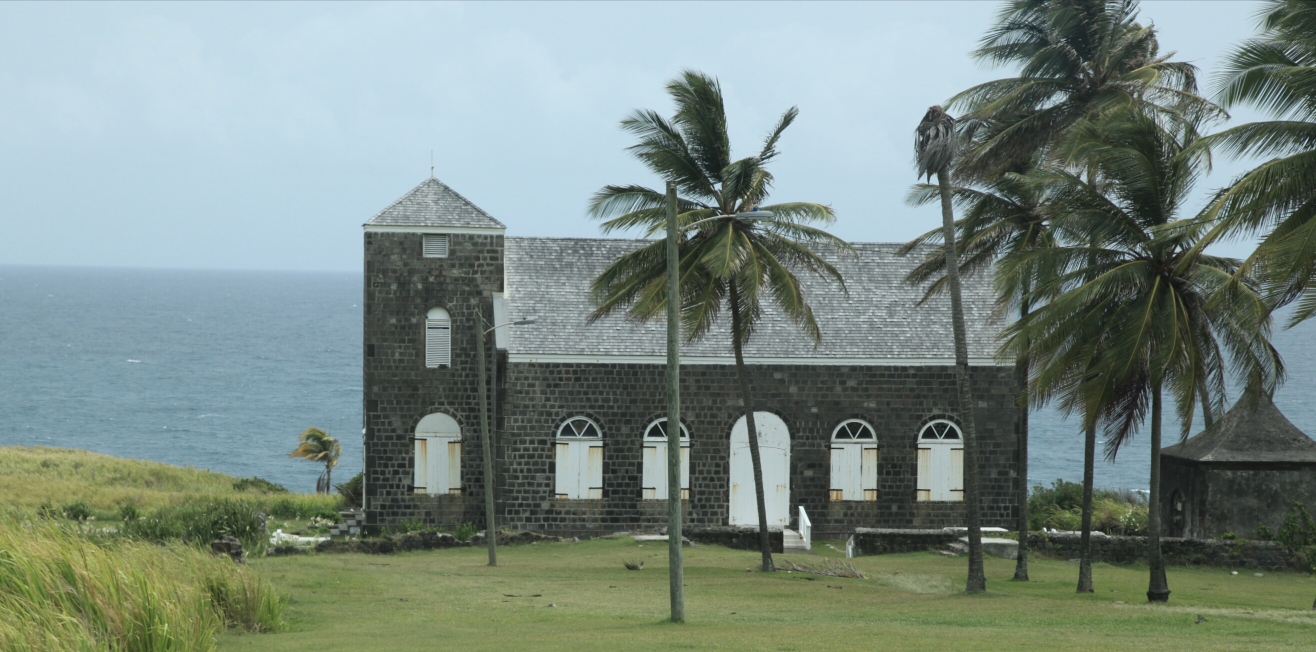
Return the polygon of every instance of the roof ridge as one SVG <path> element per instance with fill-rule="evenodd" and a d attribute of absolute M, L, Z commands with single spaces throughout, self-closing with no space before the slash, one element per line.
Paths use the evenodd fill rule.
<path fill-rule="evenodd" d="M 460 193 L 440 180 L 432 176 L 420 185 L 424 185 L 424 183 L 431 181 L 436 183 L 478 212 L 505 229 L 505 225 L 495 218 L 493 216 Z"/>
<path fill-rule="evenodd" d="M 426 179 L 376 213 L 366 222 L 366 226 L 423 226 L 493 228 L 506 229 L 505 225 L 451 187 L 434 177 Z"/>

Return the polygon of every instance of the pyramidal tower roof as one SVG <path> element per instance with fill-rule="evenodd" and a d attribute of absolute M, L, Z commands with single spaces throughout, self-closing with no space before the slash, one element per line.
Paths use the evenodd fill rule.
<path fill-rule="evenodd" d="M 445 184 L 431 177 L 378 213 L 365 223 L 365 227 L 437 227 L 491 229 L 505 229 L 504 225 Z"/>
<path fill-rule="evenodd" d="M 1282 462 L 1316 463 L 1316 443 L 1290 422 L 1268 398 L 1263 397 L 1254 410 L 1243 400 L 1239 401 L 1218 421 L 1206 430 L 1182 443 L 1164 448 L 1163 455 L 1201 462 Z"/>

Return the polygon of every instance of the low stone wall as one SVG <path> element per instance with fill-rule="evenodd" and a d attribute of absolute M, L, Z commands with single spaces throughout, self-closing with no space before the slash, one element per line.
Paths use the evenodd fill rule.
<path fill-rule="evenodd" d="M 957 540 L 956 535 L 941 529 L 896 529 L 874 528 L 856 528 L 853 536 L 856 556 L 875 555 L 922 551 L 927 549 L 944 547 Z"/>
<path fill-rule="evenodd" d="M 760 550 L 759 533 L 758 528 L 720 527 L 710 528 L 688 529 L 683 531 L 685 538 L 695 543 L 719 545 L 735 549 L 748 550 Z M 770 545 L 774 553 L 783 553 L 783 532 L 779 530 L 768 531 Z"/>
<path fill-rule="evenodd" d="M 1275 570 L 1295 569 L 1292 552 L 1275 542 L 1243 540 L 1214 540 L 1171 538 L 1161 538 L 1161 553 L 1167 565 L 1197 565 Z M 1146 559 L 1147 537 L 1113 536 L 1092 536 L 1091 541 L 1093 561 L 1115 564 L 1125 564 Z M 1080 534 L 1052 534 L 1030 533 L 1028 540 L 1029 550 L 1068 559 L 1079 558 Z"/>
<path fill-rule="evenodd" d="M 324 541 L 316 545 L 315 550 L 321 553 L 346 553 L 351 552 L 369 554 L 388 554 L 416 550 L 429 550 L 471 546 L 470 543 L 458 540 L 450 534 L 428 531 L 422 531 L 395 535 L 390 535 L 375 539 L 341 539 Z"/>

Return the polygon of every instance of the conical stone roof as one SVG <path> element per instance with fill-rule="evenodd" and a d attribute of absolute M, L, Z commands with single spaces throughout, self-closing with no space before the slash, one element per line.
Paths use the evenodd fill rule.
<path fill-rule="evenodd" d="M 1262 398 L 1254 411 L 1241 399 L 1218 421 L 1206 430 L 1182 443 L 1167 447 L 1162 450 L 1163 455 L 1205 463 L 1220 462 L 1253 462 L 1316 463 L 1316 443 L 1288 420 L 1269 398 Z"/>
<path fill-rule="evenodd" d="M 430 227 L 504 229 L 504 225 L 445 184 L 431 177 L 381 211 L 365 223 L 365 227 Z"/>

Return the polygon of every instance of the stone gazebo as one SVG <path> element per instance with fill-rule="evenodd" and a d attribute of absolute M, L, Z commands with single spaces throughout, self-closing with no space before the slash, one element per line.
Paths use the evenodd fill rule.
<path fill-rule="evenodd" d="M 1316 509 L 1316 442 L 1292 424 L 1268 398 L 1263 398 L 1254 410 L 1242 399 L 1211 427 L 1182 443 L 1163 448 L 1161 460 L 1161 483 L 1163 534 L 1172 537 L 1209 538 L 1231 531 L 1243 538 L 1254 538 L 1260 525 L 1275 533 L 1282 525 L 1292 500 L 1304 502 L 1310 509 Z"/>

